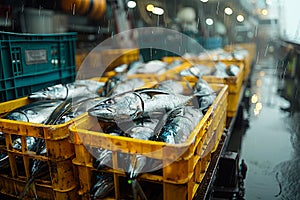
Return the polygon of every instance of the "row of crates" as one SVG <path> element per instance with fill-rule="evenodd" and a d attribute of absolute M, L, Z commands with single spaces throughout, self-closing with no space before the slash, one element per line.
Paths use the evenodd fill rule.
<path fill-rule="evenodd" d="M 219 92 L 213 104 L 199 122 L 185 143 L 174 145 L 152 141 L 144 141 L 118 136 L 109 136 L 94 128 L 99 126 L 98 122 L 86 113 L 64 124 L 58 125 L 48 125 L 20 122 L 0 118 L 0 130 L 5 138 L 5 143 L 0 145 L 0 152 L 8 153 L 9 161 L 9 170 L 0 173 L 0 193 L 17 198 L 21 193 L 30 176 L 30 160 L 41 160 L 47 163 L 49 176 L 47 180 L 37 178 L 25 197 L 30 200 L 36 195 L 43 199 L 91 199 L 90 191 L 94 175 L 97 172 L 113 174 L 114 190 L 107 199 L 120 199 L 125 198 L 123 188 L 126 175 L 118 166 L 118 153 L 122 152 L 132 155 L 144 155 L 150 158 L 158 160 L 163 163 L 168 162 L 166 158 L 177 157 L 176 152 L 183 150 L 183 154 L 178 157 L 175 162 L 169 163 L 155 174 L 151 172 L 142 174 L 138 179 L 143 189 L 154 188 L 160 192 L 159 199 L 192 199 L 196 192 L 208 168 L 212 153 L 216 150 L 225 127 L 227 118 L 235 115 L 235 105 L 239 104 L 234 93 L 238 93 L 244 78 L 244 63 L 239 63 L 240 73 L 235 77 L 231 77 L 225 80 L 219 80 L 212 77 L 205 78 L 214 90 Z M 95 169 L 92 163 L 93 158 L 89 151 L 90 148 L 101 148 L 111 150 L 114 169 Z M 45 139 L 47 152 L 45 156 L 38 155 L 27 149 L 26 136 Z M 0 115 L 4 114 L 32 102 L 26 97 L 0 103 Z M 180 66 L 159 76 L 139 75 L 137 76 L 152 81 L 159 81 L 172 78 L 178 71 L 190 67 L 190 62 L 185 62 Z M 12 142 L 14 137 L 20 137 L 22 145 L 21 150 L 12 148 Z M 192 83 L 194 77 L 185 77 Z"/>
<path fill-rule="evenodd" d="M 181 144 L 171 145 L 162 142 L 148 141 L 147 142 L 130 138 L 118 136 L 109 136 L 96 130 L 98 121 L 86 114 L 84 114 L 67 123 L 59 125 L 47 125 L 16 121 L 5 119 L 0 119 L 0 131 L 4 134 L 5 140 L 5 144 L 0 144 L 0 152 L 7 153 L 9 160 L 9 169 L 4 173 L 0 172 L 0 193 L 15 197 L 20 195 L 30 176 L 30 160 L 40 160 L 47 162 L 50 179 L 45 180 L 37 178 L 34 185 L 27 194 L 28 199 L 32 198 L 36 195 L 43 199 L 91 199 L 90 192 L 93 172 L 97 171 L 92 164 L 93 157 L 87 149 L 90 148 L 102 148 L 111 150 L 113 153 L 112 162 L 118 163 L 118 152 L 128 153 L 132 155 L 144 155 L 150 158 L 156 159 L 162 162 L 167 162 L 166 158 L 170 158 L 179 156 L 175 153 L 181 150 L 184 154 L 180 155 L 177 160 L 165 166 L 159 173 L 144 173 L 137 179 L 147 185 L 147 183 L 154 185 L 162 189 L 163 199 L 174 199 L 174 197 L 181 199 L 192 199 L 196 191 L 204 176 L 210 162 L 210 157 L 216 148 L 223 132 L 226 121 L 227 93 L 228 86 L 219 84 L 210 84 L 215 91 L 220 91 L 212 106 L 209 109 L 193 131 L 185 143 Z M 28 150 L 26 140 L 27 136 L 31 137 L 45 139 L 47 152 L 45 156 L 37 155 L 33 152 Z M 120 182 L 125 176 L 124 171 L 116 169 L 100 170 L 114 175 L 115 191 L 109 198 L 118 199 L 122 197 Z M 27 97 L 6 102 L 1 104 L 0 111 L 1 115 L 31 102 Z M 20 137 L 22 145 L 21 150 L 12 148 L 12 142 L 14 137 Z M 22 164 L 20 167 L 20 159 Z"/>

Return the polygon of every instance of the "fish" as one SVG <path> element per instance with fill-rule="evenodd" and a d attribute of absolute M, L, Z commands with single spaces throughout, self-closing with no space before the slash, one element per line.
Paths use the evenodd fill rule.
<path fill-rule="evenodd" d="M 92 80 L 76 80 L 75 82 L 64 84 L 59 84 L 52 86 L 44 88 L 43 89 L 36 92 L 34 92 L 28 95 L 29 100 L 30 99 L 37 100 L 64 100 L 77 97 L 84 96 L 94 96 L 98 95 L 98 91 L 100 87 L 104 85 L 104 83 Z"/>
<path fill-rule="evenodd" d="M 227 66 L 223 62 L 219 62 L 215 64 L 216 71 L 215 72 L 213 75 L 217 77 L 220 77 L 225 78 L 223 77 L 228 77 L 228 75 L 226 71 Z"/>
<path fill-rule="evenodd" d="M 239 74 L 240 68 L 236 65 L 233 64 L 227 67 L 226 72 L 228 75 L 229 76 L 237 76 L 238 72 Z"/>
<path fill-rule="evenodd" d="M 18 121 L 29 122 L 42 124 L 46 122 L 46 120 L 48 120 L 50 116 L 57 106 L 58 106 L 63 102 L 59 100 L 45 100 L 43 101 L 39 101 L 30 103 L 26 105 L 16 109 L 10 112 L 3 117 L 5 119 L 13 120 Z"/>
<path fill-rule="evenodd" d="M 152 140 L 158 141 L 165 142 L 169 144 L 177 144 L 184 143 L 187 139 L 192 131 L 196 126 L 203 116 L 203 114 L 201 110 L 192 106 L 183 106 L 174 109 L 167 113 L 166 112 L 166 117 L 164 121 L 163 125 Z"/>
<path fill-rule="evenodd" d="M 142 62 L 137 63 L 133 66 L 127 71 L 127 75 L 138 74 L 160 74 L 164 72 L 166 67 L 168 64 L 165 62 L 158 60 L 152 60 L 146 63 L 142 63 Z"/>
<path fill-rule="evenodd" d="M 150 119 L 150 122 L 135 126 L 125 131 L 125 135 L 128 137 L 135 138 L 133 139 L 148 140 L 154 136 L 154 131 L 159 121 L 158 119 Z M 124 157 L 128 160 L 124 160 L 123 163 L 129 164 L 128 168 L 126 169 L 125 170 L 129 179 L 134 179 L 142 172 L 143 172 L 144 167 L 149 163 L 149 161 L 147 157 L 143 155 L 138 154 L 136 155 L 131 155 L 127 157 Z"/>
<path fill-rule="evenodd" d="M 148 119 L 142 119 L 134 121 L 131 125 L 131 127 L 124 131 L 125 127 L 117 128 L 112 132 L 107 134 L 109 134 L 115 136 L 123 136 L 128 137 L 145 140 L 148 140 L 153 134 L 154 129 L 158 122 L 158 119 L 150 118 L 146 118 Z M 94 154 L 93 154 L 95 158 L 93 164 L 94 167 L 99 170 L 102 169 L 106 167 L 111 167 L 112 165 L 112 153 L 110 150 L 99 148 L 97 148 Z M 122 164 L 123 163 L 128 163 L 129 158 L 127 155 L 119 153 L 119 160 L 123 160 Z M 125 165 L 124 168 L 130 168 Z M 127 171 L 129 170 L 124 170 Z"/>
<path fill-rule="evenodd" d="M 168 92 L 157 89 L 149 89 L 147 88 L 124 93 L 113 96 L 105 99 L 100 103 L 87 111 L 90 116 L 98 118 L 98 120 L 115 122 L 118 121 L 128 121 L 148 116 L 151 112 L 166 112 L 176 107 L 188 104 L 195 96 L 207 96 L 211 94 L 194 94 L 189 96 L 178 94 Z"/>
<path fill-rule="evenodd" d="M 182 70 L 180 73 L 181 76 L 194 76 L 200 78 L 203 76 L 208 75 L 212 75 L 215 71 L 216 69 L 213 67 L 209 67 L 204 65 L 200 65 L 196 64 L 185 70 Z"/>
<path fill-rule="evenodd" d="M 165 72 L 170 69 L 174 68 L 182 64 L 182 61 L 178 60 L 176 60 L 172 62 L 169 64 L 165 62 L 158 60 L 151 60 L 150 62 L 144 63 L 140 61 L 136 62 L 130 66 L 128 72 L 127 70 L 127 75 L 138 74 L 161 74 Z"/>
<path fill-rule="evenodd" d="M 98 199 L 102 199 L 106 197 L 114 188 L 114 179 L 113 174 L 104 173 L 100 173 L 102 174 L 96 175 L 96 183 L 91 187 L 90 191 L 91 199 L 95 200 Z"/>
<path fill-rule="evenodd" d="M 193 87 L 194 93 L 200 94 L 197 97 L 196 95 L 197 101 L 198 102 L 193 105 L 197 107 L 205 113 L 207 110 L 213 103 L 217 95 L 218 91 L 214 91 L 207 82 L 203 79 L 198 79 L 198 80 Z"/>
<path fill-rule="evenodd" d="M 153 88 L 158 89 L 163 91 L 167 91 L 171 93 L 184 94 L 185 92 L 185 90 L 183 86 L 179 81 L 173 80 L 166 80 L 162 81 L 153 86 Z M 187 84 L 188 86 L 189 88 L 189 84 Z"/>
<path fill-rule="evenodd" d="M 100 96 L 103 97 L 107 97 L 111 96 L 111 94 L 114 89 L 119 83 L 120 82 L 126 79 L 126 75 L 123 73 L 119 73 L 114 76 L 110 77 L 101 88 Z"/>
<path fill-rule="evenodd" d="M 94 150 L 93 157 L 94 155 L 93 167 L 99 170 L 103 169 L 107 167 L 112 167 L 112 151 L 107 149 L 99 148 L 95 148 Z M 121 134 L 115 133 L 111 133 L 108 135 L 118 136 Z"/>
<path fill-rule="evenodd" d="M 60 108 L 57 109 L 58 111 L 55 117 L 53 115 L 52 119 L 54 119 L 50 122 L 48 122 L 48 123 L 56 125 L 59 124 L 63 124 L 86 112 L 87 112 L 87 110 L 93 107 L 99 103 L 103 98 L 104 97 L 87 98 L 89 97 L 81 97 L 77 98 L 71 99 L 64 101 L 64 103 L 60 104 Z"/>
<path fill-rule="evenodd" d="M 130 78 L 132 79 L 127 79 L 119 82 L 112 90 L 108 95 L 108 96 L 112 96 L 118 94 L 124 93 L 125 92 L 132 91 L 139 88 L 140 87 L 142 87 L 145 83 L 142 79 L 138 78 Z"/>

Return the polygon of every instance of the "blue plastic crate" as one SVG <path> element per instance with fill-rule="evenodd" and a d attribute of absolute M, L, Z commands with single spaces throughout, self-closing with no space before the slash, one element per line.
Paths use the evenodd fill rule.
<path fill-rule="evenodd" d="M 1 102 L 25 96 L 32 92 L 54 84 L 71 82 L 75 80 L 76 74 L 76 66 L 75 62 L 76 48 L 76 43 L 77 33 L 45 34 L 24 34 L 18 33 L 0 32 L 0 102 Z"/>

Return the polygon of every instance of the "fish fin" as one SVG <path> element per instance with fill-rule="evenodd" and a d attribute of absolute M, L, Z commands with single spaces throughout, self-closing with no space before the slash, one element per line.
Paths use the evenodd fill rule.
<path fill-rule="evenodd" d="M 155 89 L 151 88 L 152 89 L 139 89 L 134 91 L 135 93 L 142 94 L 146 94 L 152 98 L 156 95 L 161 94 L 170 94 L 169 92 L 160 90 L 159 89 Z"/>

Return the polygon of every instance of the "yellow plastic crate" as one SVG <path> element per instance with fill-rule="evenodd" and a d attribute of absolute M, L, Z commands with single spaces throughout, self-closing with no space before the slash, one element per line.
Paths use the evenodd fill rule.
<path fill-rule="evenodd" d="M 208 75 L 202 76 L 203 79 L 209 83 L 220 84 L 224 84 L 228 85 L 228 90 L 229 94 L 228 96 L 227 113 L 227 117 L 234 117 L 236 114 L 238 107 L 240 95 L 240 93 L 242 86 L 244 78 L 244 62 L 242 61 L 231 61 L 225 60 L 227 61 L 220 61 L 223 63 L 227 65 L 228 66 L 232 64 L 237 65 L 240 69 L 237 75 L 235 76 L 231 76 L 223 78 L 210 75 Z M 215 61 L 205 60 L 187 60 L 189 61 L 185 62 L 181 65 L 173 69 L 169 70 L 161 76 L 161 80 L 164 79 L 171 79 L 175 77 L 183 70 L 187 69 L 191 67 L 195 64 L 206 65 L 204 66 L 212 67 L 215 65 Z M 184 76 L 183 79 L 184 79 L 191 82 L 195 82 L 199 79 L 198 78 L 193 76 Z M 171 62 L 175 60 L 173 59 L 183 59 L 179 57 L 166 57 L 163 59 L 167 62 Z"/>
<path fill-rule="evenodd" d="M 209 165 L 211 153 L 215 150 L 226 123 L 226 116 L 228 89 L 228 85 L 216 84 L 210 84 L 214 90 L 219 92 L 213 104 L 208 110 L 204 117 L 202 118 L 185 143 L 172 145 L 163 142 L 147 141 L 118 136 L 112 136 L 104 133 L 98 132 L 95 128 L 99 126 L 98 120 L 90 116 L 83 117 L 70 127 L 71 135 L 71 140 L 75 146 L 76 157 L 73 162 L 77 168 L 80 181 L 80 186 L 79 195 L 84 199 L 90 199 L 89 193 L 91 186 L 91 180 L 92 172 L 96 170 L 92 165 L 93 158 L 86 147 L 93 148 L 93 147 L 107 149 L 112 151 L 112 160 L 114 169 L 104 169 L 105 172 L 114 174 L 115 187 L 114 196 L 107 199 L 120 199 L 119 177 L 125 176 L 125 174 L 118 166 L 118 158 L 117 154 L 121 152 L 133 155 L 144 155 L 150 158 L 157 159 L 164 163 L 170 164 L 165 166 L 160 174 L 149 173 L 145 173 L 140 176 L 138 180 L 159 184 L 163 187 L 163 199 L 185 199 L 187 194 L 188 199 L 192 199 Z M 181 151 L 185 152 L 178 158 L 177 152 Z M 168 159 L 175 159 L 176 161 L 168 163 Z"/>
<path fill-rule="evenodd" d="M 245 79 L 247 79 L 251 70 L 251 66 L 252 64 L 255 60 L 257 51 L 257 47 L 255 43 L 237 43 L 239 44 L 234 44 L 228 45 L 224 47 L 225 50 L 230 52 L 236 49 L 244 49 L 248 51 L 248 55 L 245 59 L 244 61 L 245 63 Z"/>
<path fill-rule="evenodd" d="M 169 63 L 174 61 L 179 60 L 185 61 L 191 63 L 195 63 L 204 62 L 208 63 L 221 62 L 227 63 L 228 62 L 232 63 L 236 63 L 240 65 L 240 63 L 243 63 L 244 67 L 243 81 L 248 79 L 251 69 L 252 59 L 255 57 L 251 54 L 253 54 L 255 50 L 256 53 L 256 48 L 252 47 L 248 47 L 250 48 L 252 53 L 247 56 L 244 58 L 239 60 L 234 58 L 232 59 L 223 59 L 213 58 L 213 57 L 210 59 L 207 58 L 203 59 L 195 57 L 187 58 L 179 57 L 173 56 L 175 57 L 169 56 L 171 57 L 163 57 L 162 60 Z M 233 47 L 227 47 L 227 49 L 231 49 Z M 217 55 L 214 57 L 218 57 Z"/>
<path fill-rule="evenodd" d="M 8 154 L 10 164 L 9 173 L 0 173 L 0 193 L 2 193 L 14 197 L 18 197 L 22 191 L 30 175 L 30 170 L 29 161 L 32 159 L 47 161 L 51 179 L 50 181 L 37 179 L 34 183 L 37 195 L 41 198 L 46 199 L 78 199 L 77 190 L 78 184 L 73 168 L 72 160 L 75 156 L 74 145 L 69 142 L 69 131 L 68 126 L 74 122 L 73 120 L 61 125 L 48 125 L 10 120 L 6 119 L 0 119 L 0 131 L 4 133 L 6 144 L 0 145 L 0 151 Z M 44 139 L 46 144 L 47 152 L 46 156 L 38 155 L 27 149 L 26 140 L 27 136 Z M 0 104 L 0 111 L 1 115 L 32 102 L 26 97 L 6 102 Z M 19 150 L 12 148 L 12 134 L 21 137 L 22 149 Z M 24 169 L 25 173 L 20 174 L 16 162 L 16 157 L 21 157 L 24 165 L 20 168 Z M 30 189 L 27 193 L 26 198 L 31 199 L 34 197 L 34 193 Z M 85 116 L 83 115 L 77 118 Z"/>
<path fill-rule="evenodd" d="M 102 63 L 106 68 L 109 71 L 118 66 L 124 64 L 130 64 L 131 62 L 139 60 L 139 49 L 108 49 L 106 50 L 102 50 L 98 53 L 100 53 Z"/>

